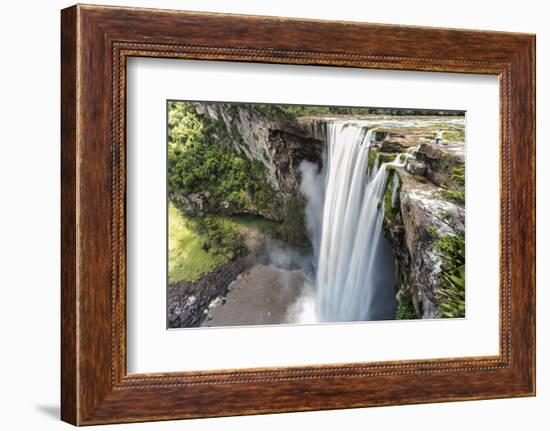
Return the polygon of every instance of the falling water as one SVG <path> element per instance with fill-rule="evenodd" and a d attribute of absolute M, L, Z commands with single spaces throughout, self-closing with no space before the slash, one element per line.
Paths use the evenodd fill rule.
<path fill-rule="evenodd" d="M 399 177 L 396 175 L 393 176 L 392 185 L 391 204 L 392 208 L 396 208 L 395 207 L 397 203 L 397 199 L 399 186 Z"/>
<path fill-rule="evenodd" d="M 382 204 L 388 174 L 386 168 L 388 162 L 378 166 L 378 162 L 374 163 L 370 173 L 368 167 L 368 156 L 373 130 L 356 123 L 346 122 L 335 122 L 328 125 L 327 149 L 323 171 L 320 176 L 324 187 L 318 189 L 318 196 L 325 197 L 321 216 L 314 220 L 308 219 L 310 225 L 320 224 L 309 229 L 320 233 L 313 241 L 318 260 L 316 280 L 316 312 L 318 320 L 325 322 L 393 319 L 395 315 L 394 270 L 393 250 L 382 234 L 383 208 Z M 396 157 L 393 165 L 400 163 Z"/>

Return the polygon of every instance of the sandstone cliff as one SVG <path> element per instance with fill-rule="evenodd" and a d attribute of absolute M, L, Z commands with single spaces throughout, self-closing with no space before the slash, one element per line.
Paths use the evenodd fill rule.
<path fill-rule="evenodd" d="M 253 105 L 241 105 L 220 103 L 216 104 L 198 102 L 193 104 L 196 109 L 197 114 L 207 121 L 216 125 L 219 130 L 215 138 L 247 159 L 259 164 L 266 177 L 271 193 L 270 199 L 277 199 L 277 204 L 273 209 L 261 207 L 251 198 L 245 209 L 233 207 L 230 202 L 213 200 L 208 190 L 202 190 L 192 193 L 180 193 L 170 197 L 184 212 L 190 214 L 200 214 L 204 212 L 247 213 L 260 215 L 267 218 L 280 220 L 284 218 L 285 206 L 301 205 L 293 201 L 298 196 L 301 176 L 299 167 L 303 159 L 321 166 L 325 139 L 325 123 L 313 120 L 309 121 L 300 121 L 280 115 L 267 115 Z"/>
<path fill-rule="evenodd" d="M 425 143 L 420 146 L 406 162 L 405 167 L 392 169 L 389 176 L 385 200 L 384 233 L 394 249 L 396 264 L 396 288 L 398 299 L 402 304 L 412 300 L 416 317 L 427 318 L 441 317 L 442 309 L 442 298 L 437 294 L 442 288 L 442 279 L 445 275 L 445 271 L 455 269 L 448 267 L 449 253 L 458 254 L 464 251 L 449 248 L 463 245 L 465 224 L 464 189 L 464 155 L 459 150 L 460 145 L 449 143 L 448 147 L 437 148 L 430 144 Z"/>

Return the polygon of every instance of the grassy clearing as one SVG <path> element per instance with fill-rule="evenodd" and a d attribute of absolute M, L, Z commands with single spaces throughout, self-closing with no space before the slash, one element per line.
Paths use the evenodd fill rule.
<path fill-rule="evenodd" d="M 444 132 L 443 136 L 444 140 L 459 142 L 464 142 L 465 138 L 465 127 L 463 126 L 449 125 L 445 125 L 441 128 Z"/>
<path fill-rule="evenodd" d="M 202 275 L 213 270 L 223 264 L 227 262 L 229 258 L 220 253 L 216 253 L 215 250 L 206 250 L 204 245 L 209 240 L 206 236 L 199 233 L 192 227 L 188 218 L 184 216 L 171 204 L 169 206 L 169 238 L 168 251 L 169 255 L 168 276 L 169 283 L 184 280 L 194 281 Z"/>
<path fill-rule="evenodd" d="M 210 214 L 202 217 L 188 217 L 181 213 L 171 202 L 169 208 L 169 261 L 168 274 L 169 284 L 182 280 L 193 281 L 205 274 L 214 270 L 239 255 L 244 255 L 247 251 L 244 244 L 246 236 L 256 231 L 265 237 L 280 238 L 281 223 L 250 215 L 241 215 L 231 216 Z"/>

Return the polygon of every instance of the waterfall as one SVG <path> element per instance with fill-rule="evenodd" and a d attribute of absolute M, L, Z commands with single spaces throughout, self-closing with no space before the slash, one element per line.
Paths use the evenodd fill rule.
<path fill-rule="evenodd" d="M 397 201 L 397 197 L 399 186 L 399 177 L 396 175 L 394 175 L 392 183 L 391 204 L 392 208 L 395 208 Z"/>
<path fill-rule="evenodd" d="M 369 130 L 359 123 L 337 121 L 327 124 L 327 146 L 323 169 L 314 182 L 309 172 L 303 178 L 311 184 L 317 184 L 317 190 L 305 187 L 309 193 L 304 193 L 308 200 L 309 214 L 311 214 L 310 197 L 315 196 L 323 200 L 322 215 L 318 214 L 320 205 L 316 203 L 318 212 L 314 219 L 308 215 L 308 229 L 316 233 L 312 240 L 317 262 L 315 288 L 315 304 L 317 320 L 328 322 L 391 319 L 395 318 L 394 265 L 393 250 L 382 234 L 383 202 L 388 173 L 386 168 L 388 163 L 379 164 L 378 160 L 374 163 L 370 173 L 368 168 L 369 150 L 374 129 Z M 399 165 L 399 155 L 394 162 L 388 164 Z"/>

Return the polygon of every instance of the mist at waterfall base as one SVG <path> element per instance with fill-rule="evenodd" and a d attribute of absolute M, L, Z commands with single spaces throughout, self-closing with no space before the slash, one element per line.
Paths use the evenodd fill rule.
<path fill-rule="evenodd" d="M 327 142 L 321 170 L 314 164 L 304 160 L 300 166 L 302 177 L 300 190 L 307 200 L 305 214 L 307 227 L 313 250 L 313 282 L 289 311 L 295 323 L 348 322 L 357 321 L 394 320 L 397 304 L 394 288 L 395 266 L 393 251 L 382 231 L 384 212 L 383 200 L 388 176 L 387 165 L 400 166 L 399 155 L 393 163 L 374 163 L 369 171 L 368 155 L 374 130 L 359 122 L 345 121 L 335 121 L 327 125 Z M 394 196 L 397 188 L 392 184 Z"/>

